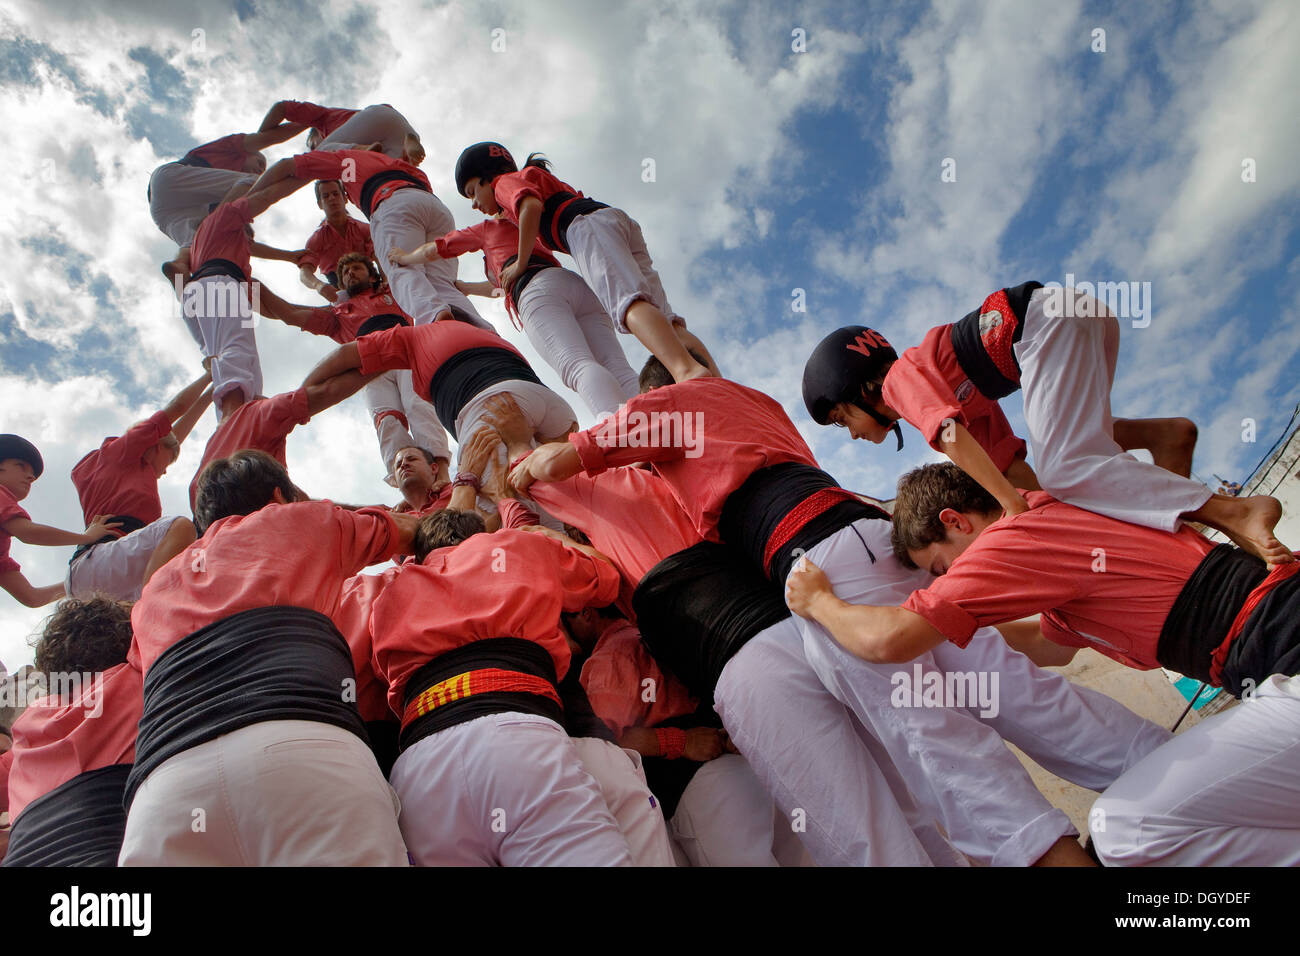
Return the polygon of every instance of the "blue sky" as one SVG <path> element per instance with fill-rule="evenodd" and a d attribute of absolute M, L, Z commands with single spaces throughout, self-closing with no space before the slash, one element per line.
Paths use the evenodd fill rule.
<path fill-rule="evenodd" d="M 0 233 L 0 431 L 18 431 L 39 443 L 50 466 L 26 503 L 36 520 L 78 528 L 79 509 L 67 471 L 83 453 L 158 407 L 199 369 L 197 354 L 156 267 L 172 250 L 150 221 L 143 192 L 152 168 L 202 141 L 255 128 L 274 100 L 293 97 L 341 107 L 391 102 L 422 132 L 429 154 L 424 170 L 463 226 L 475 216 L 452 187 L 452 166 L 462 146 L 486 138 L 549 154 L 562 178 L 640 220 L 672 303 L 714 351 L 725 373 L 780 399 L 841 484 L 886 498 L 904 470 L 935 457 L 911 430 L 902 454 L 811 424 L 798 397 L 802 364 L 818 338 L 842 323 L 875 326 L 900 349 L 973 308 L 993 289 L 1031 279 L 1149 282 L 1153 307 L 1148 328 L 1124 327 L 1113 405 L 1117 416 L 1188 415 L 1201 427 L 1196 474 L 1244 478 L 1300 401 L 1296 380 L 1300 156 L 1300 15 L 1289 2 L 1175 5 L 1063 3 L 819 4 L 384 3 L 235 3 L 116 3 L 109 14 L 66 0 L 0 3 L 0 101 L 18 166 Z M 363 407 L 353 400 L 290 437 L 289 468 L 303 488 L 342 500 L 392 503 Z M 257 331 L 269 393 L 294 388 L 330 344 L 268 322 Z M 259 239 L 297 248 L 320 219 L 306 190 L 258 220 Z M 31 658 L 25 642 L 43 617 L 0 597 L 0 660 L 12 668 Z M 184 513 L 186 489 L 213 423 L 205 420 L 161 485 L 165 512 Z M 15 545 L 14 553 L 36 584 L 61 578 L 68 551 Z M 291 267 L 271 262 L 256 271 L 279 294 L 310 304 Z M 531 355 L 494 303 L 480 309 Z M 634 366 L 646 353 L 631 337 L 622 340 Z M 477 257 L 465 258 L 462 277 L 481 276 Z M 272 160 L 302 149 L 295 141 L 268 152 Z M 944 159 L 955 160 L 956 182 L 941 181 Z M 808 311 L 792 311 L 793 289 L 803 289 Z M 643 159 L 655 159 L 655 182 L 642 181 Z M 1242 441 L 1244 419 L 1254 419 L 1257 442 Z M 1022 425 L 1017 396 L 1005 400 L 1014 424 Z M 1254 160 L 1255 181 L 1242 182 L 1243 160 Z M 505 51 L 492 50 L 495 29 L 505 30 Z"/>

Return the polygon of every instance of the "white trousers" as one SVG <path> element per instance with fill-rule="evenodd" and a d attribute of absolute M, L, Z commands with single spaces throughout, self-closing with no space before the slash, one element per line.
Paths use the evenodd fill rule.
<path fill-rule="evenodd" d="M 896 770 L 843 704 L 831 695 L 806 660 L 799 625 L 789 617 L 752 638 L 726 663 L 716 687 L 714 706 L 732 740 L 780 809 L 784 826 L 797 835 L 819 866 L 900 866 L 965 865 L 926 815 L 919 810 Z"/>
<path fill-rule="evenodd" d="M 572 740 L 556 722 L 536 715 L 505 713 L 484 716 L 434 733 L 406 749 L 394 764 L 390 779 L 401 800 L 400 828 L 417 866 L 599 866 L 632 865 L 628 845 L 604 801 L 599 786 L 582 765 Z"/>
<path fill-rule="evenodd" d="M 604 310 L 613 320 L 618 331 L 627 333 L 626 312 L 638 300 L 647 300 L 671 320 L 675 317 L 648 252 L 639 224 L 620 209 L 609 207 L 577 217 L 566 230 L 570 253 L 582 277 L 600 302 Z"/>
<path fill-rule="evenodd" d="M 395 268 L 388 261 L 388 252 L 395 247 L 408 251 L 455 230 L 455 223 L 451 211 L 434 195 L 417 188 L 402 188 L 382 202 L 370 222 L 376 257 L 387 275 L 393 297 L 417 325 L 433 321 L 437 314 L 450 305 L 457 305 L 477 321 L 473 324 L 490 330 L 491 325 L 479 315 L 470 300 L 455 287 L 458 259 L 443 259 Z"/>
<path fill-rule="evenodd" d="M 597 418 L 616 411 L 625 401 L 638 393 L 638 380 L 619 343 L 608 314 L 586 283 L 575 273 L 559 268 L 547 268 L 537 273 L 525 288 L 517 303 L 525 334 L 542 357 L 558 374 L 566 386 L 575 392 Z"/>
<path fill-rule="evenodd" d="M 1110 866 L 1300 866 L 1300 676 L 1273 675 L 1260 684 L 1252 698 L 1187 730 L 1149 756 L 1102 794 L 1090 812 L 1090 828 L 1099 857 Z"/>
<path fill-rule="evenodd" d="M 391 158 L 403 159 L 406 134 L 415 132 L 403 115 L 387 104 L 369 106 L 357 112 L 321 142 L 318 148 L 322 150 L 334 150 L 366 147 L 375 142 L 382 142 L 382 151 Z"/>
<path fill-rule="evenodd" d="M 190 166 L 175 162 L 160 165 L 151 175 L 149 186 L 150 214 L 158 228 L 178 245 L 183 247 L 191 244 L 199 226 L 214 204 L 218 204 L 235 185 L 245 182 L 250 184 L 258 178 L 252 174 L 222 169 Z"/>
<path fill-rule="evenodd" d="M 175 521 L 187 519 L 177 516 L 164 516 L 158 520 L 116 540 L 97 545 L 70 564 L 65 581 L 65 588 L 70 597 L 79 599 L 89 597 L 96 592 L 104 593 L 119 601 L 137 601 L 142 593 L 144 572 L 153 554 Z"/>
<path fill-rule="evenodd" d="M 791 828 L 790 820 L 777 809 L 771 796 L 742 756 L 725 754 L 701 765 L 685 789 L 669 826 L 674 839 L 692 866 L 811 866 L 811 858 Z"/>
<path fill-rule="evenodd" d="M 662 809 L 650 791 L 639 754 L 607 740 L 591 737 L 574 737 L 573 741 L 583 767 L 596 780 L 606 805 L 628 845 L 632 864 L 636 866 L 671 867 L 676 865 L 668 830 Z"/>
<path fill-rule="evenodd" d="M 395 369 L 382 374 L 364 386 L 365 399 L 375 427 L 386 472 L 386 481 L 393 483 L 393 459 L 401 449 L 415 445 L 428 450 L 435 456 L 451 460 L 448 438 L 431 404 L 418 396 L 414 391 L 411 371 L 407 369 Z"/>
<path fill-rule="evenodd" d="M 1075 296 L 1069 315 L 1048 316 L 1044 306 L 1054 298 L 1048 289 L 1034 291 L 1026 309 L 1022 339 L 1013 347 L 1020 366 L 1028 439 L 1033 465 L 1042 488 L 1059 500 L 1108 517 L 1171 532 L 1179 529 L 1180 515 L 1199 509 L 1213 494 L 1204 484 L 1139 460 L 1122 449 L 1114 440 L 1110 397 L 1119 345 L 1119 323 L 1103 304 L 1072 289 L 1059 290 L 1056 296 Z M 1078 317 L 1082 311 L 1093 317 Z"/>
<path fill-rule="evenodd" d="M 276 720 L 250 725 L 184 751 L 161 763 L 140 785 L 128 815 L 119 866 L 405 866 L 409 863 L 397 824 L 398 802 L 365 742 L 344 729 L 316 721 Z"/>
<path fill-rule="evenodd" d="M 906 664 L 870 664 L 847 652 L 815 622 L 799 619 L 807 659 L 829 691 L 856 715 L 870 734 L 880 741 L 921 806 L 941 823 L 956 848 L 978 863 L 1024 867 L 1037 861 L 1059 838 L 1076 833 L 1067 816 L 1050 805 L 997 733 L 967 710 L 950 707 L 893 706 L 894 673 L 915 674 L 918 664 L 923 674 L 939 671 L 932 654 L 927 653 Z M 889 544 L 890 524 L 884 520 L 861 519 L 820 542 L 807 552 L 810 560 L 825 571 L 839 599 L 856 604 L 897 605 L 929 578 L 922 572 L 909 572 L 898 563 Z M 1079 732 L 1074 728 L 1060 729 L 1065 738 Z M 877 560 L 870 562 L 868 547 Z"/>
<path fill-rule="evenodd" d="M 258 320 L 249 306 L 245 284 L 227 276 L 214 275 L 201 278 L 186 285 L 182 299 L 182 315 L 192 335 L 202 350 L 204 357 L 212 357 L 211 374 L 213 386 L 213 404 L 220 419 L 221 400 L 236 389 L 242 392 L 246 401 L 262 395 L 263 379 L 254 331 Z"/>

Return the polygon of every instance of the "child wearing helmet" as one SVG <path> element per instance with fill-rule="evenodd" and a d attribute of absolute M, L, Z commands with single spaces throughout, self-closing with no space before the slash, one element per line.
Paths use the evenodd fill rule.
<path fill-rule="evenodd" d="M 888 423 L 903 419 L 919 428 L 933 448 L 944 453 L 999 501 L 1009 516 L 1029 509 L 1017 488 L 1046 491 L 1059 500 L 1117 519 L 1172 532 L 1184 521 L 1198 521 L 1222 531 L 1242 547 L 1273 565 L 1295 560 L 1272 532 L 1282 513 L 1279 501 L 1266 495 L 1241 499 L 1217 494 L 1189 477 L 1196 427 L 1186 419 L 1114 419 L 1108 399 L 1118 352 L 1119 322 L 1100 302 L 1073 289 L 1050 290 L 1035 281 L 996 291 L 958 322 L 932 329 L 920 345 L 898 358 L 878 334 L 861 328 L 837 330 L 820 343 L 804 369 L 804 398 L 809 411 L 818 423 L 850 426 L 854 436 L 880 442 Z M 1024 392 L 1025 416 L 1034 453 L 1035 472 L 1021 461 L 1024 444 L 1014 436 L 996 401 L 1021 388 Z M 1151 449 L 1155 463 L 1142 462 L 1125 452 L 1136 447 Z M 1072 308 L 1061 308 L 1061 294 L 1077 298 Z"/>
<path fill-rule="evenodd" d="M 527 271 L 533 243 L 539 239 L 546 248 L 572 256 L 580 273 L 621 332 L 630 332 L 667 367 L 677 382 L 719 373 L 699 339 L 686 330 L 684 320 L 672 312 L 647 250 L 639 225 L 622 211 L 591 199 L 549 173 L 549 162 L 534 152 L 520 169 L 504 146 L 486 141 L 466 148 L 458 160 L 455 173 L 458 192 L 472 200 L 474 208 L 492 217 L 499 212 L 519 228 L 518 258 L 500 274 L 501 287 L 507 290 Z M 702 366 L 687 350 L 693 347 L 709 360 Z"/>

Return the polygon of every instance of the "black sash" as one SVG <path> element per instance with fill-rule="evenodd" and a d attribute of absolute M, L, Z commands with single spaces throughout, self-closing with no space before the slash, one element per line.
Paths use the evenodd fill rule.
<path fill-rule="evenodd" d="M 376 210 L 372 205 L 375 194 L 382 186 L 395 181 L 403 181 L 424 192 L 431 193 L 430 188 L 416 176 L 403 170 L 397 169 L 389 169 L 369 177 L 363 185 L 360 198 L 360 207 L 370 221 Z"/>
<path fill-rule="evenodd" d="M 1020 389 L 1020 383 L 1007 378 L 988 354 L 983 342 L 980 325 L 981 308 L 977 308 L 952 325 L 950 335 L 951 341 L 958 364 L 979 392 L 989 399 L 997 400 Z M 1004 290 L 1017 320 L 1012 343 L 1021 341 L 1025 313 L 1030 295 L 1043 284 L 1036 282 L 1028 282 Z M 1012 359 L 1019 367 L 1013 352 Z"/>
<path fill-rule="evenodd" d="M 528 266 L 515 282 L 507 293 L 517 309 L 519 297 L 527 286 L 538 273 L 547 268 L 557 268 L 556 264 L 548 261 L 534 254 L 529 260 Z M 503 263 L 503 269 L 516 261 L 519 256 L 513 255 Z"/>
<path fill-rule="evenodd" d="M 202 263 L 198 269 L 191 273 L 189 282 L 212 276 L 223 276 L 235 279 L 242 282 L 248 282 L 247 277 L 241 268 L 231 261 L 220 258 L 213 258 Z"/>
<path fill-rule="evenodd" d="M 117 764 L 80 774 L 29 804 L 13 823 L 8 849 L 1 865 L 5 867 L 47 866 L 116 866 L 122 843 L 126 820 L 123 795 L 131 765 Z"/>
<path fill-rule="evenodd" d="M 366 335 L 391 328 L 402 326 L 409 326 L 409 322 L 402 316 L 394 313 L 380 313 L 368 317 L 358 328 L 355 337 L 358 339 Z"/>
<path fill-rule="evenodd" d="M 555 666 L 549 651 L 534 642 L 514 636 L 475 641 L 438 656 L 421 667 L 406 683 L 403 708 L 430 687 L 457 675 L 477 669 L 496 668 L 541 677 L 554 686 L 556 682 Z M 490 714 L 514 712 L 544 716 L 564 727 L 564 715 L 561 707 L 552 700 L 536 694 L 511 692 L 484 692 L 451 701 L 413 720 L 400 732 L 399 749 L 403 751 L 422 739 L 447 728 Z"/>
<path fill-rule="evenodd" d="M 127 515 L 114 515 L 109 518 L 109 522 L 121 522 L 122 537 L 146 526 L 146 523 L 137 518 Z M 105 535 L 96 541 L 78 546 L 69 561 L 69 567 L 81 556 L 98 545 L 117 540 L 113 535 Z"/>
<path fill-rule="evenodd" d="M 608 207 L 607 205 L 585 197 L 578 197 L 575 193 L 557 192 L 544 201 L 540 221 L 539 234 L 548 245 L 560 252 L 569 253 L 567 238 L 567 229 L 575 218 Z"/>
<path fill-rule="evenodd" d="M 154 769 L 170 757 L 245 726 L 273 720 L 309 720 L 341 727 L 369 744 L 365 726 L 354 703 L 345 701 L 345 690 L 356 679 L 348 644 L 328 617 L 313 610 L 291 606 L 273 606 L 240 612 L 196 631 L 171 646 L 157 659 L 145 677 L 135 764 L 128 782 L 125 801 L 128 809 L 138 787 Z"/>
<path fill-rule="evenodd" d="M 494 346 L 482 346 L 464 350 L 444 361 L 431 377 L 429 387 L 432 403 L 439 420 L 453 438 L 457 438 L 456 419 L 461 411 L 475 395 L 492 386 L 505 381 L 518 380 L 541 384 L 540 379 L 522 357 L 507 349 Z"/>

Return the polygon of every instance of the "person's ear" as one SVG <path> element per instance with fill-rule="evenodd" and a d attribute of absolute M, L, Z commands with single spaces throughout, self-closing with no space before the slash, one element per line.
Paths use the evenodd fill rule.
<path fill-rule="evenodd" d="M 948 532 L 957 532 L 963 534 L 970 534 L 974 527 L 967 516 L 951 508 L 944 508 L 939 514 L 939 520 Z"/>
<path fill-rule="evenodd" d="M 285 504 L 289 503 L 280 487 L 276 487 L 273 491 L 272 500 L 274 503 L 281 504 Z"/>

